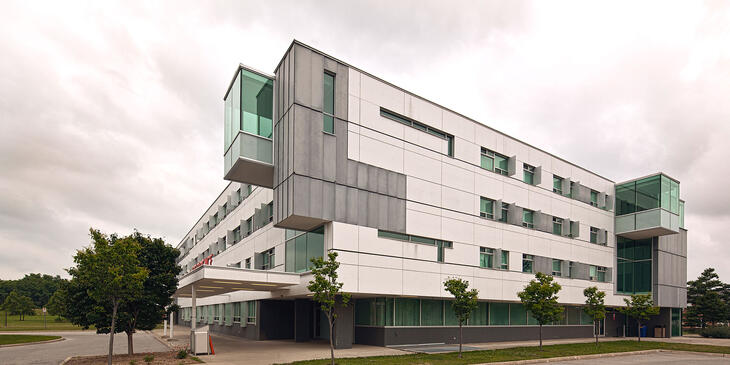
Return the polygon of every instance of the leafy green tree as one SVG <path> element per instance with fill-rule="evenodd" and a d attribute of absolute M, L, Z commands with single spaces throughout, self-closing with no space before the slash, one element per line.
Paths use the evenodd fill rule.
<path fill-rule="evenodd" d="M 55 291 L 48 301 L 46 305 L 47 310 L 49 315 L 59 316 L 61 317 L 65 312 L 65 302 L 63 296 L 63 291 L 60 289 Z"/>
<path fill-rule="evenodd" d="M 28 315 L 33 315 L 34 313 L 34 304 L 31 298 L 27 297 L 29 296 L 22 295 L 21 297 L 20 295 L 20 300 L 19 313 L 21 317 L 21 320 L 25 320 L 25 316 Z"/>
<path fill-rule="evenodd" d="M 147 269 L 141 267 L 138 258 L 141 247 L 135 240 L 127 237 L 121 239 L 114 235 L 108 236 L 97 230 L 90 229 L 92 245 L 78 251 L 74 257 L 76 266 L 67 270 L 72 277 L 71 282 L 75 282 L 70 288 L 82 288 L 93 302 L 92 306 L 94 310 L 86 314 L 77 324 L 88 327 L 89 323 L 96 323 L 111 313 L 109 323 L 109 341 L 108 364 L 112 365 L 113 344 L 114 334 L 119 331 L 117 324 L 117 316 L 119 308 L 125 300 L 132 300 L 140 296 L 143 290 L 143 285 L 148 275 Z M 68 317 L 72 322 L 80 317 L 78 312 Z M 71 293 L 68 298 L 81 295 L 82 291 Z"/>
<path fill-rule="evenodd" d="M 621 307 L 617 309 L 622 313 L 629 317 L 634 318 L 637 322 L 637 338 L 640 343 L 640 332 L 642 323 L 648 320 L 652 316 L 659 314 L 659 307 L 653 306 L 653 301 L 650 294 L 635 294 L 631 296 L 631 300 L 624 298 L 627 307 Z"/>
<path fill-rule="evenodd" d="M 542 325 L 561 320 L 564 310 L 558 303 L 558 292 L 562 289 L 558 283 L 554 282 L 552 276 L 538 272 L 535 278 L 525 287 L 523 291 L 519 292 L 518 296 L 525 307 L 531 314 L 539 324 L 539 342 L 540 350 L 542 350 Z"/>
<path fill-rule="evenodd" d="M 469 282 L 459 278 L 449 278 L 444 282 L 445 290 L 449 292 L 455 298 L 451 305 L 455 315 L 459 323 L 459 358 L 462 358 L 462 347 L 463 341 L 462 330 L 463 324 L 467 322 L 472 312 L 477 309 L 478 305 L 477 299 L 478 297 L 478 290 L 474 289 L 468 290 Z"/>
<path fill-rule="evenodd" d="M 134 351 L 133 346 L 133 335 L 136 330 L 152 330 L 162 321 L 168 308 L 173 302 L 173 295 L 177 288 L 178 281 L 177 276 L 182 269 L 176 264 L 176 259 L 179 255 L 179 251 L 166 243 L 160 238 L 152 238 L 135 231 L 129 238 L 136 242 L 141 248 L 138 254 L 139 265 L 147 270 L 148 274 L 143 284 L 143 288 L 140 296 L 123 301 L 118 312 L 118 323 L 120 330 L 127 334 L 128 346 L 128 354 L 132 355 Z"/>
<path fill-rule="evenodd" d="M 696 280 L 687 282 L 687 300 L 690 305 L 687 310 L 687 320 L 690 324 L 704 328 L 709 323 L 719 322 L 728 319 L 728 302 L 722 298 L 725 294 L 725 285 L 719 279 L 719 277 L 713 268 L 706 268 Z"/>
<path fill-rule="evenodd" d="M 333 340 L 334 326 L 337 316 L 335 312 L 335 307 L 338 300 L 342 306 L 347 306 L 351 297 L 349 293 L 343 293 L 341 290 L 343 283 L 337 283 L 338 276 L 337 271 L 340 265 L 337 259 L 337 252 L 329 252 L 327 261 L 321 257 L 311 259 L 313 266 L 311 271 L 313 278 L 307 287 L 309 291 L 313 293 L 313 300 L 319 304 L 322 311 L 327 317 L 329 325 L 331 358 L 331 364 L 335 365 L 334 348 Z"/>
<path fill-rule="evenodd" d="M 599 291 L 596 286 L 586 288 L 583 292 L 586 299 L 585 304 L 587 305 L 582 309 L 588 316 L 592 318 L 594 326 L 594 332 L 596 345 L 598 345 L 598 331 L 596 330 L 600 321 L 606 317 L 606 309 L 604 300 L 605 298 L 605 292 Z"/>
<path fill-rule="evenodd" d="M 3 309 L 8 312 L 12 315 L 19 315 L 19 318 L 22 322 L 25 318 L 25 315 L 32 315 L 34 306 L 32 301 L 28 296 L 21 295 L 18 291 L 14 290 L 7 295 L 3 304 Z"/>

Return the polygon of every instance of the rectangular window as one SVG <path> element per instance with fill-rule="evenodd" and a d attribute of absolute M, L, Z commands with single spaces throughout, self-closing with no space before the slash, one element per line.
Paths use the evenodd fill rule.
<path fill-rule="evenodd" d="M 494 210 L 494 200 L 489 199 L 481 196 L 480 201 L 480 216 L 486 218 L 490 219 L 494 219 L 493 208 Z"/>
<path fill-rule="evenodd" d="M 591 281 L 605 282 L 606 280 L 606 275 L 607 269 L 604 267 L 599 266 L 591 265 L 589 269 L 589 277 Z"/>
<path fill-rule="evenodd" d="M 522 272 L 525 273 L 533 273 L 534 263 L 534 256 L 532 255 L 523 254 Z"/>
<path fill-rule="evenodd" d="M 240 187 L 236 192 L 235 195 L 236 203 L 237 201 L 236 205 L 240 204 L 240 203 L 243 199 L 241 189 Z"/>
<path fill-rule="evenodd" d="M 494 152 L 490 151 L 482 146 L 481 151 L 481 168 L 491 171 L 494 171 Z"/>
<path fill-rule="evenodd" d="M 562 187 L 563 183 L 563 178 L 556 175 L 553 175 L 553 192 L 563 195 Z"/>
<path fill-rule="evenodd" d="M 219 321 L 220 319 L 221 309 L 220 311 L 221 304 L 218 304 L 214 305 L 214 321 Z"/>
<path fill-rule="evenodd" d="M 562 260 L 553 259 L 552 262 L 552 275 L 558 277 L 562 276 Z"/>
<path fill-rule="evenodd" d="M 590 242 L 593 243 L 598 243 L 598 239 L 599 229 L 595 227 L 590 227 Z"/>
<path fill-rule="evenodd" d="M 323 112 L 323 131 L 334 134 L 334 90 L 335 84 L 334 75 L 327 72 L 324 73 Z"/>
<path fill-rule="evenodd" d="M 274 248 L 272 248 L 268 250 L 261 253 L 262 257 L 262 270 L 268 270 L 272 269 L 275 265 L 275 253 Z"/>
<path fill-rule="evenodd" d="M 273 201 L 267 205 L 268 221 L 271 222 L 273 221 L 273 216 L 274 212 Z"/>
<path fill-rule="evenodd" d="M 600 282 L 606 282 L 606 276 L 607 268 L 605 267 L 600 267 L 600 265 L 597 269 L 597 280 Z"/>
<path fill-rule="evenodd" d="M 507 222 L 507 218 L 509 209 L 509 204 L 507 203 L 502 203 L 501 210 L 501 216 L 499 220 L 502 222 Z"/>
<path fill-rule="evenodd" d="M 569 278 L 573 278 L 574 276 L 574 262 L 571 261 L 570 260 L 568 270 L 569 268 L 568 276 Z"/>
<path fill-rule="evenodd" d="M 250 269 L 251 267 L 251 258 L 246 258 L 245 261 L 245 267 L 246 269 Z"/>
<path fill-rule="evenodd" d="M 241 303 L 239 302 L 235 303 L 233 303 L 233 323 L 240 323 L 241 321 Z"/>
<path fill-rule="evenodd" d="M 442 241 L 438 241 L 436 242 L 437 246 L 437 261 L 440 262 L 444 262 L 444 258 L 445 254 L 444 249 L 444 242 Z"/>
<path fill-rule="evenodd" d="M 247 316 L 246 323 L 251 324 L 256 324 L 256 301 L 248 301 L 247 304 Z"/>
<path fill-rule="evenodd" d="M 239 242 L 241 240 L 240 227 L 241 226 L 237 227 L 233 230 L 233 240 L 234 244 Z"/>
<path fill-rule="evenodd" d="M 505 250 L 501 251 L 501 256 L 500 269 L 503 270 L 509 270 L 509 251 L 503 251 Z"/>
<path fill-rule="evenodd" d="M 494 249 L 484 247 L 480 247 L 480 267 L 489 268 L 493 268 L 494 266 Z"/>
<path fill-rule="evenodd" d="M 564 222 L 562 218 L 555 217 L 554 216 L 552 220 L 553 222 L 553 226 L 552 230 L 553 234 L 560 235 L 562 235 L 562 230 L 563 222 Z"/>
<path fill-rule="evenodd" d="M 489 325 L 509 325 L 509 303 L 503 303 L 495 302 L 489 304 Z"/>
<path fill-rule="evenodd" d="M 454 158 L 454 137 L 451 135 L 433 128 L 422 123 L 420 123 L 404 116 L 398 115 L 398 114 L 387 110 L 383 108 L 380 108 L 380 114 L 381 116 L 411 127 L 422 131 L 447 141 L 447 155 Z"/>
<path fill-rule="evenodd" d="M 598 207 L 598 192 L 593 190 L 592 189 L 590 193 L 590 197 L 591 201 L 590 204 L 595 207 Z"/>
<path fill-rule="evenodd" d="M 515 303 L 511 303 L 509 308 L 510 314 L 510 325 L 527 325 L 527 313 L 526 309 L 523 304 Z"/>
<path fill-rule="evenodd" d="M 408 241 L 420 244 L 426 244 L 432 246 L 437 246 L 437 262 L 444 262 L 445 253 L 444 248 L 453 248 L 453 242 L 440 240 L 424 237 L 405 234 L 393 232 L 378 230 L 378 237 L 399 240 L 404 241 Z"/>
<path fill-rule="evenodd" d="M 527 209 L 523 209 L 523 221 L 522 223 L 523 227 L 532 228 L 530 229 L 534 228 L 534 223 L 533 219 L 534 213 L 533 211 Z"/>
<path fill-rule="evenodd" d="M 246 220 L 246 236 L 247 236 L 251 235 L 253 227 L 253 217 L 251 217 Z"/>
<path fill-rule="evenodd" d="M 530 165 L 526 164 L 523 163 L 523 181 L 528 184 L 533 185 L 534 185 L 534 179 L 535 167 Z"/>

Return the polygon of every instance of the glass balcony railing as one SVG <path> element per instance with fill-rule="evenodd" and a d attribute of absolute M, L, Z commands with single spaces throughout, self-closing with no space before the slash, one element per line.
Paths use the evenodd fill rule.
<path fill-rule="evenodd" d="M 652 176 L 616 185 L 616 234 L 633 239 L 639 239 L 677 233 L 680 227 L 683 227 L 684 202 L 679 200 L 679 183 L 663 174 L 658 174 Z"/>
<path fill-rule="evenodd" d="M 224 99 L 224 179 L 267 187 L 273 187 L 273 76 L 268 76 L 260 72 L 240 66 Z"/>

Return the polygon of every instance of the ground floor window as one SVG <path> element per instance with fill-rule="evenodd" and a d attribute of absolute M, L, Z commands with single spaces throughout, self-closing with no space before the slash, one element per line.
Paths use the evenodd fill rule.
<path fill-rule="evenodd" d="M 304 232 L 287 230 L 288 236 L 291 235 L 287 240 L 285 244 L 285 271 L 290 272 L 302 272 L 310 270 L 312 266 L 311 258 L 324 257 L 324 227 L 320 227 L 309 232 Z"/>
<path fill-rule="evenodd" d="M 238 302 L 237 303 L 233 303 L 233 323 L 240 323 L 241 321 L 241 307 L 242 303 Z"/>
<path fill-rule="evenodd" d="M 248 302 L 247 303 L 247 321 L 245 321 L 249 324 L 256 324 L 256 301 L 250 301 Z"/>
<path fill-rule="evenodd" d="M 448 300 L 408 298 L 384 298 L 362 298 L 354 300 L 355 308 L 355 325 L 360 326 L 400 326 L 404 327 L 425 326 L 458 326 L 458 320 L 451 306 L 452 301 Z M 480 301 L 476 310 L 472 312 L 466 326 L 510 326 L 539 325 L 536 321 L 521 303 L 490 302 Z M 593 325 L 592 320 L 583 311 L 581 307 L 573 306 L 565 306 L 563 319 L 549 325 Z"/>

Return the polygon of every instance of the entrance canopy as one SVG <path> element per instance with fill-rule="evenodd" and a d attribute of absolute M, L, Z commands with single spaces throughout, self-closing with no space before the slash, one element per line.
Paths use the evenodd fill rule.
<path fill-rule="evenodd" d="M 294 273 L 224 267 L 203 265 L 181 278 L 175 295 L 184 298 L 192 296 L 192 288 L 195 287 L 195 294 L 197 298 L 201 298 L 243 290 L 254 291 L 272 291 L 300 284 L 300 274 Z"/>

